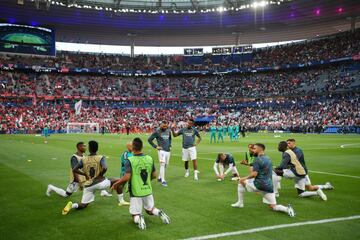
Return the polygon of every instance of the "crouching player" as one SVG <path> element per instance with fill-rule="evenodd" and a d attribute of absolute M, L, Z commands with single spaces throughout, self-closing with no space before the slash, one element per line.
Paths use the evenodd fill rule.
<path fill-rule="evenodd" d="M 264 154 L 265 147 L 262 143 L 254 144 L 254 150 L 253 148 L 255 158 L 251 172 L 249 176 L 240 179 L 238 186 L 238 201 L 230 206 L 240 208 L 244 206 L 244 191 L 253 192 L 257 192 L 262 194 L 263 198 L 263 203 L 268 204 L 272 210 L 287 213 L 291 217 L 295 217 L 295 212 L 290 204 L 286 207 L 282 205 L 277 205 L 275 194 L 273 190 L 272 173 L 272 163 L 269 157 Z"/>
<path fill-rule="evenodd" d="M 71 209 L 82 209 L 86 208 L 89 204 L 93 202 L 95 198 L 95 192 L 98 190 L 104 190 L 109 188 L 112 184 L 110 180 L 104 177 L 107 170 L 107 166 L 106 164 L 105 157 L 97 154 L 98 148 L 98 143 L 95 141 L 89 141 L 89 149 L 90 155 L 83 158 L 73 169 L 74 174 L 85 176 L 86 180 L 84 184 L 83 194 L 82 196 L 81 203 L 76 203 L 68 202 L 62 211 L 62 215 L 67 215 Z"/>
<path fill-rule="evenodd" d="M 71 196 L 73 193 L 77 192 L 79 188 L 81 189 L 83 188 L 83 184 L 86 180 L 84 176 L 79 174 L 73 173 L 72 169 L 82 160 L 86 151 L 86 146 L 83 142 L 79 142 L 76 144 L 77 152 L 72 155 L 70 161 L 70 182 L 65 190 L 62 189 L 53 185 L 49 184 L 47 188 L 46 195 L 50 196 L 52 191 L 59 195 L 66 198 L 67 197 Z M 106 190 L 102 190 L 104 191 L 101 191 L 101 196 L 112 196 Z"/>
<path fill-rule="evenodd" d="M 237 180 L 239 176 L 235 163 L 234 159 L 232 155 L 227 153 L 219 153 L 215 162 L 213 166 L 214 171 L 218 180 L 218 181 L 222 181 L 228 173 L 232 172 L 234 181 L 235 180 Z M 224 173 L 225 167 L 228 167 L 226 171 Z"/>
<path fill-rule="evenodd" d="M 295 183 L 295 187 L 297 190 L 298 196 L 304 198 L 304 197 L 319 196 L 322 200 L 326 201 L 327 197 L 319 187 L 315 187 L 313 191 L 306 191 L 306 185 L 309 185 L 306 178 L 307 174 L 306 166 L 300 161 L 294 151 L 288 148 L 287 142 L 281 141 L 278 145 L 278 149 L 282 154 L 282 160 L 279 167 L 275 168 L 275 173 L 278 175 L 288 179 L 293 179 Z"/>
<path fill-rule="evenodd" d="M 114 183 L 112 188 L 116 188 L 124 183 L 129 182 L 130 201 L 130 207 L 129 209 L 130 213 L 133 217 L 134 223 L 138 225 L 139 229 L 144 230 L 146 229 L 146 224 L 142 213 L 143 206 L 145 210 L 149 215 L 159 216 L 163 222 L 163 223 L 168 224 L 170 223 L 170 219 L 162 210 L 158 209 L 154 206 L 154 200 L 152 192 L 151 180 L 156 178 L 156 173 L 153 159 L 148 155 L 142 154 L 143 143 L 140 138 L 135 138 L 132 143 L 133 155 L 132 157 L 129 157 L 125 164 L 126 174 L 121 179 Z"/>

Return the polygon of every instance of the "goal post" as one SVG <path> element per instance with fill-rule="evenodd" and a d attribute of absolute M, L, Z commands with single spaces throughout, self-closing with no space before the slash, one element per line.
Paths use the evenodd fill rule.
<path fill-rule="evenodd" d="M 83 123 L 73 122 L 69 122 L 67 125 L 67 129 L 66 133 L 68 134 L 73 133 L 99 133 L 100 129 L 99 128 L 99 123 Z"/>

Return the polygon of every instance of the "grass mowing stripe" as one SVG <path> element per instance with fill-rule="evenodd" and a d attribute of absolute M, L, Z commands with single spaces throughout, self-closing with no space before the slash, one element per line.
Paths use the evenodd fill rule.
<path fill-rule="evenodd" d="M 250 229 L 237 231 L 233 232 L 228 232 L 216 234 L 202 236 L 187 238 L 183 240 L 198 240 L 213 239 L 217 238 L 224 237 L 239 235 L 254 233 L 266 231 L 278 229 L 295 227 L 308 225 L 312 225 L 328 223 L 335 222 L 344 221 L 348 221 L 358 219 L 360 219 L 360 215 L 354 215 L 354 216 L 335 218 L 326 219 L 311 221 L 300 222 L 289 224 L 284 224 L 269 226 Z"/>

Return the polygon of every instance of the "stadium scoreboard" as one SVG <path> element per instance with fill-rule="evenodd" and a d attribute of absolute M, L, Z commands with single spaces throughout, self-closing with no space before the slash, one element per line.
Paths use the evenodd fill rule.
<path fill-rule="evenodd" d="M 242 54 L 251 53 L 252 51 L 252 46 L 250 45 L 243 45 L 243 46 L 225 47 L 216 47 L 212 48 L 212 54 L 215 55 L 221 55 L 238 54 Z"/>
<path fill-rule="evenodd" d="M 55 34 L 54 30 L 46 28 L 40 27 L 31 26 L 15 24 L 4 23 L 0 23 L 0 52 L 17 53 L 22 54 L 45 55 L 55 56 L 56 51 L 55 48 Z"/>

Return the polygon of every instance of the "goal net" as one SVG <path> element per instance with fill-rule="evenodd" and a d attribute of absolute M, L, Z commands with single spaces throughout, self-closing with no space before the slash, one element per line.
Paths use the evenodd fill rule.
<path fill-rule="evenodd" d="M 72 122 L 67 124 L 67 134 L 72 133 L 99 133 L 99 123 L 78 123 Z"/>

